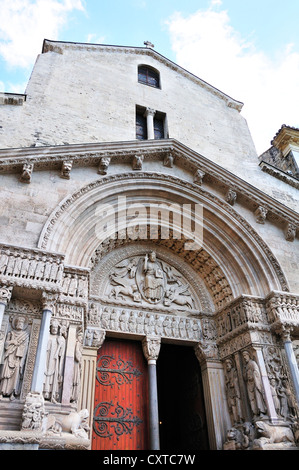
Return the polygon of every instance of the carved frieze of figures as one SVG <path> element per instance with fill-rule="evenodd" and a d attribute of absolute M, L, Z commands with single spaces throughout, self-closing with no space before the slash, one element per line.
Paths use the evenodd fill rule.
<path fill-rule="evenodd" d="M 28 327 L 25 316 L 17 315 L 12 318 L 10 331 L 8 331 L 4 344 L 3 359 L 3 363 L 1 368 L 0 381 L 0 397 L 8 397 L 12 400 L 19 397 L 21 392 L 25 366 L 28 351 L 29 337 Z"/>
<path fill-rule="evenodd" d="M 218 313 L 216 319 L 218 338 L 221 338 L 244 325 L 261 324 L 267 324 L 267 319 L 264 305 L 262 300 L 243 297 L 241 298 L 227 306 Z"/>
<path fill-rule="evenodd" d="M 153 251 L 143 256 L 131 258 L 118 263 L 110 274 L 109 279 L 110 281 L 106 292 L 109 299 L 122 300 L 126 300 L 136 304 L 144 305 L 148 304 L 155 305 L 161 305 L 165 307 L 180 308 L 190 310 L 195 308 L 193 297 L 191 293 L 189 284 L 183 278 L 177 270 L 173 268 L 163 261 L 157 259 L 156 253 Z"/>
<path fill-rule="evenodd" d="M 45 400 L 55 403 L 59 403 L 61 400 L 65 355 L 66 347 L 67 329 L 66 325 L 59 323 L 57 319 L 52 319 L 50 326 L 50 330 L 47 347 L 46 363 L 43 387 L 43 395 Z"/>
<path fill-rule="evenodd" d="M 261 373 L 258 365 L 256 361 L 248 351 L 243 351 L 242 355 L 243 359 L 243 375 L 246 386 L 248 398 L 251 410 L 254 418 L 262 417 L 267 415 L 267 410 L 264 393 L 264 390 Z"/>
<path fill-rule="evenodd" d="M 226 393 L 228 406 L 232 422 L 234 425 L 243 422 L 243 415 L 241 403 L 241 395 L 238 376 L 237 370 L 233 359 L 229 358 L 225 360 L 225 365 L 224 369 L 225 371 L 225 375 Z"/>
<path fill-rule="evenodd" d="M 95 325 L 104 330 L 144 335 L 148 335 L 180 339 L 194 341 L 198 341 L 202 336 L 201 320 L 194 318 L 189 318 L 184 316 L 160 314 L 128 309 L 109 307 L 103 307 L 92 301 L 87 316 L 87 322 L 91 331 Z"/>
<path fill-rule="evenodd" d="M 6 247 L 2 247 L 0 253 L 0 276 L 3 280 L 12 281 L 18 285 L 22 285 L 29 282 L 48 283 L 53 286 L 59 285 L 62 279 L 64 266 L 61 257 L 57 257 L 44 253 L 30 252 L 29 250 L 15 249 Z"/>
<path fill-rule="evenodd" d="M 267 310 L 267 314 L 269 322 L 273 324 L 277 323 L 279 325 L 283 324 L 288 325 L 297 325 L 299 316 L 299 296 L 294 295 L 285 293 L 281 294 L 279 293 L 274 293 L 267 301 L 266 306 Z"/>
<path fill-rule="evenodd" d="M 72 298 L 76 298 L 85 299 L 88 294 L 88 280 L 86 275 L 81 275 L 77 273 L 72 273 L 68 272 L 70 273 L 65 273 L 62 282 L 62 295 Z"/>

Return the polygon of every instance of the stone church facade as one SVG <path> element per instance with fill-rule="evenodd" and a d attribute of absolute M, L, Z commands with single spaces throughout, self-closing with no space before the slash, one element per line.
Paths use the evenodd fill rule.
<path fill-rule="evenodd" d="M 1 183 L 0 236 L 0 449 L 146 449 L 209 450 L 297 449 L 299 436 L 299 242 L 298 238 L 299 216 L 299 129 L 282 125 L 266 153 L 258 157 L 246 122 L 241 114 L 242 104 L 159 54 L 149 42 L 142 48 L 44 41 L 24 95 L 0 93 L 0 179 Z"/>

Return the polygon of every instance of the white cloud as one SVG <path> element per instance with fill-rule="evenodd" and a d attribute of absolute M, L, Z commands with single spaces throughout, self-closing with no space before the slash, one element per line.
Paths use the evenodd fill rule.
<path fill-rule="evenodd" d="M 84 6 L 81 0 L 0 0 L 1 23 L 0 24 L 0 54 L 8 66 L 31 67 L 41 50 L 42 43 L 44 38 L 57 40 L 59 31 L 66 23 L 69 15 L 72 11 L 77 10 L 84 11 Z"/>
<path fill-rule="evenodd" d="M 256 49 L 253 43 L 244 38 L 231 25 L 227 11 L 212 8 L 221 5 L 221 0 L 213 0 L 209 9 L 199 11 L 187 17 L 183 17 L 182 13 L 175 13 L 167 23 L 177 63 L 225 93 L 244 103 L 242 114 L 246 118 L 258 152 L 261 153 L 270 147 L 270 142 L 282 124 L 299 127 L 298 115 L 299 103 L 299 53 L 294 50 L 294 44 L 285 45 L 282 51 L 277 51 L 277 56 L 274 60 L 264 52 Z"/>

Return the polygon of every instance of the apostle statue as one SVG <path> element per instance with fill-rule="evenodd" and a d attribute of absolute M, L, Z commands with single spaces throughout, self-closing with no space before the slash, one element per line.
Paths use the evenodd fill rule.
<path fill-rule="evenodd" d="M 266 405 L 264 399 L 264 392 L 262 380 L 260 371 L 258 365 L 251 357 L 247 350 L 243 352 L 244 366 L 244 378 L 246 383 L 248 395 L 249 400 L 252 412 L 254 417 L 258 417 L 262 415 L 267 413 Z"/>
<path fill-rule="evenodd" d="M 43 392 L 44 399 L 56 403 L 60 401 L 64 365 L 65 351 L 65 345 L 66 329 L 62 326 L 60 326 L 58 321 L 55 319 L 51 322 L 50 331 L 47 348 L 46 365 Z"/>
<path fill-rule="evenodd" d="M 8 334 L 4 346 L 3 366 L 1 375 L 0 390 L 0 397 L 8 397 L 12 400 L 20 395 L 28 347 L 29 339 L 29 334 L 26 329 L 26 319 L 22 316 L 14 316 L 12 323 L 12 329 Z"/>

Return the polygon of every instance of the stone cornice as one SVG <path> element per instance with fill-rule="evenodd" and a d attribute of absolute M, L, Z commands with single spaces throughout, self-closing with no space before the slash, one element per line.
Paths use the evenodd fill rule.
<path fill-rule="evenodd" d="M 291 175 L 290 175 L 286 173 L 282 170 L 278 168 L 275 167 L 269 163 L 262 160 L 259 165 L 262 170 L 263 171 L 269 174 L 278 179 L 283 181 L 291 186 L 296 187 L 294 188 L 299 189 L 299 180 Z"/>
<path fill-rule="evenodd" d="M 72 160 L 72 168 L 92 166 L 98 167 L 102 158 L 109 158 L 112 163 L 130 163 L 136 155 L 142 155 L 145 160 L 163 160 L 168 153 L 173 155 L 175 162 L 192 172 L 199 170 L 203 172 L 205 178 L 221 186 L 233 191 L 244 200 L 251 203 L 252 209 L 256 210 L 259 206 L 266 207 L 268 219 L 272 218 L 281 222 L 293 224 L 299 228 L 299 214 L 247 182 L 200 154 L 187 147 L 174 139 L 167 139 L 154 141 L 134 141 L 86 144 L 75 144 L 62 146 L 9 149 L 0 149 L 0 174 L 9 173 L 17 173 L 21 175 L 25 164 L 32 164 L 35 170 L 61 170 L 63 163 Z"/>
<path fill-rule="evenodd" d="M 42 53 L 53 52 L 63 54 L 63 51 L 67 49 L 72 50 L 97 51 L 116 53 L 131 54 L 149 56 L 157 60 L 173 70 L 191 80 L 224 101 L 228 105 L 226 106 L 236 109 L 239 113 L 242 109 L 243 103 L 232 98 L 216 88 L 170 60 L 151 48 L 145 47 L 135 47 L 111 45 L 107 45 L 86 43 L 67 42 L 59 41 L 53 41 L 45 39 L 43 44 Z"/>

